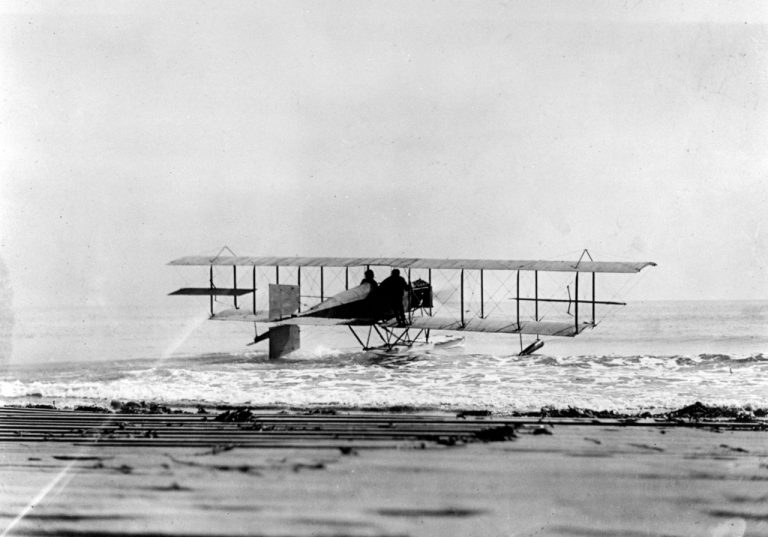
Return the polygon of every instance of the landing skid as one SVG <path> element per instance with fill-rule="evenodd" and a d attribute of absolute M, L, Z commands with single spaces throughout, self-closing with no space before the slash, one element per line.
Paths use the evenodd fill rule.
<path fill-rule="evenodd" d="M 364 351 L 380 351 L 391 353 L 400 349 L 408 349 L 418 344 L 422 345 L 430 343 L 430 329 L 412 329 L 408 326 L 392 326 L 372 324 L 364 327 L 358 327 L 364 334 L 358 333 L 353 325 L 347 325 L 349 329 Z M 526 356 L 532 354 L 544 346 L 544 341 L 537 339 L 527 346 L 523 348 L 522 334 L 520 334 L 520 349 L 519 356 Z M 437 341 L 431 342 L 436 346 L 451 346 L 463 342 L 464 338 L 453 338 L 446 341 Z"/>
<path fill-rule="evenodd" d="M 365 327 L 358 327 L 363 332 L 368 332 L 363 334 L 358 333 L 352 325 L 347 325 L 350 331 L 364 350 L 383 350 L 389 352 L 396 348 L 409 348 L 418 343 L 429 344 L 430 329 L 412 329 L 408 326 L 391 326 L 372 324 Z"/>

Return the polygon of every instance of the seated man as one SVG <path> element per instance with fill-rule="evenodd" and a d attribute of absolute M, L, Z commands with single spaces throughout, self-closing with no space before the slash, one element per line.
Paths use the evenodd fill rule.
<path fill-rule="evenodd" d="M 401 277 L 399 269 L 393 269 L 390 276 L 381 282 L 380 292 L 385 303 L 391 309 L 395 316 L 398 323 L 402 325 L 407 324 L 403 301 L 405 294 L 409 289 L 408 283 Z"/>
<path fill-rule="evenodd" d="M 361 285 L 368 284 L 370 288 L 365 300 L 365 306 L 367 314 L 370 318 L 375 319 L 377 318 L 377 313 L 379 309 L 378 304 L 378 291 L 377 293 L 378 284 L 374 277 L 374 272 L 369 269 L 364 272 L 364 277 L 361 282 Z"/>
<path fill-rule="evenodd" d="M 369 269 L 365 271 L 363 281 L 362 279 L 361 284 L 370 284 L 372 293 L 378 286 L 378 284 L 374 278 L 374 272 Z"/>

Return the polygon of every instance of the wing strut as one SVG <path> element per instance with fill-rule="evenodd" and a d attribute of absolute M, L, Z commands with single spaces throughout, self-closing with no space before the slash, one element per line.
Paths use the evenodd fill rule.
<path fill-rule="evenodd" d="M 430 290 L 431 289 L 432 283 L 432 270 L 430 267 L 428 270 L 428 282 L 430 286 Z M 430 300 L 429 316 L 431 317 L 433 312 L 432 305 L 432 300 Z"/>
<path fill-rule="evenodd" d="M 214 314 L 214 292 L 213 269 L 213 264 L 209 268 L 209 272 L 210 294 L 210 314 L 212 318 Z"/>
<path fill-rule="evenodd" d="M 480 318 L 483 319 L 484 317 L 484 273 L 483 269 L 480 269 Z"/>
<path fill-rule="evenodd" d="M 299 288 L 299 300 L 297 312 L 300 313 L 301 311 L 301 266 L 297 267 L 297 284 Z"/>
<path fill-rule="evenodd" d="M 576 333 L 578 333 L 578 314 L 579 292 L 579 274 L 577 271 L 575 274 L 575 301 L 574 316 Z"/>
<path fill-rule="evenodd" d="M 516 279 L 516 310 L 517 322 L 518 330 L 520 327 L 520 272 L 518 269 Z"/>
<path fill-rule="evenodd" d="M 233 264 L 233 279 L 234 297 L 233 295 L 234 307 L 235 309 L 239 309 L 237 299 L 237 266 Z"/>
<path fill-rule="evenodd" d="M 461 326 L 463 327 L 465 326 L 464 315 L 464 269 L 461 269 L 460 274 L 460 286 L 461 294 L 460 292 L 461 304 L 460 310 L 461 322 Z"/>

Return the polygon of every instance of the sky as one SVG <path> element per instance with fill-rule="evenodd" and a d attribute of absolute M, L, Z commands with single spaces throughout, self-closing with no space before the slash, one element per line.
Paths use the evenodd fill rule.
<path fill-rule="evenodd" d="M 182 255 L 213 254 L 225 243 L 240 255 L 395 256 L 455 258 L 576 259 L 586 247 L 596 260 L 656 261 L 626 298 L 630 300 L 768 299 L 768 151 L 768 6 L 763 2 L 664 1 L 278 1 L 26 2 L 7 0 L 0 7 L 0 271 L 7 299 L 17 307 L 154 303 L 185 282 L 165 263 Z"/>

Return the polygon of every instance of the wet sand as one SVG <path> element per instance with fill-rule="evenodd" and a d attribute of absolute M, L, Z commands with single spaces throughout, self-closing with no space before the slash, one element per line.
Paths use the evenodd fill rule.
<path fill-rule="evenodd" d="M 495 535 L 546 536 L 718 536 L 768 536 L 768 433 L 764 423 L 661 421 L 651 418 L 639 420 L 471 416 L 381 413 L 303 414 L 253 411 L 253 415 L 228 416 L 242 421 L 216 421 L 212 415 L 178 414 L 134 415 L 0 408 L 0 535 L 100 535 L 179 536 L 202 535 L 319 536 Z"/>

